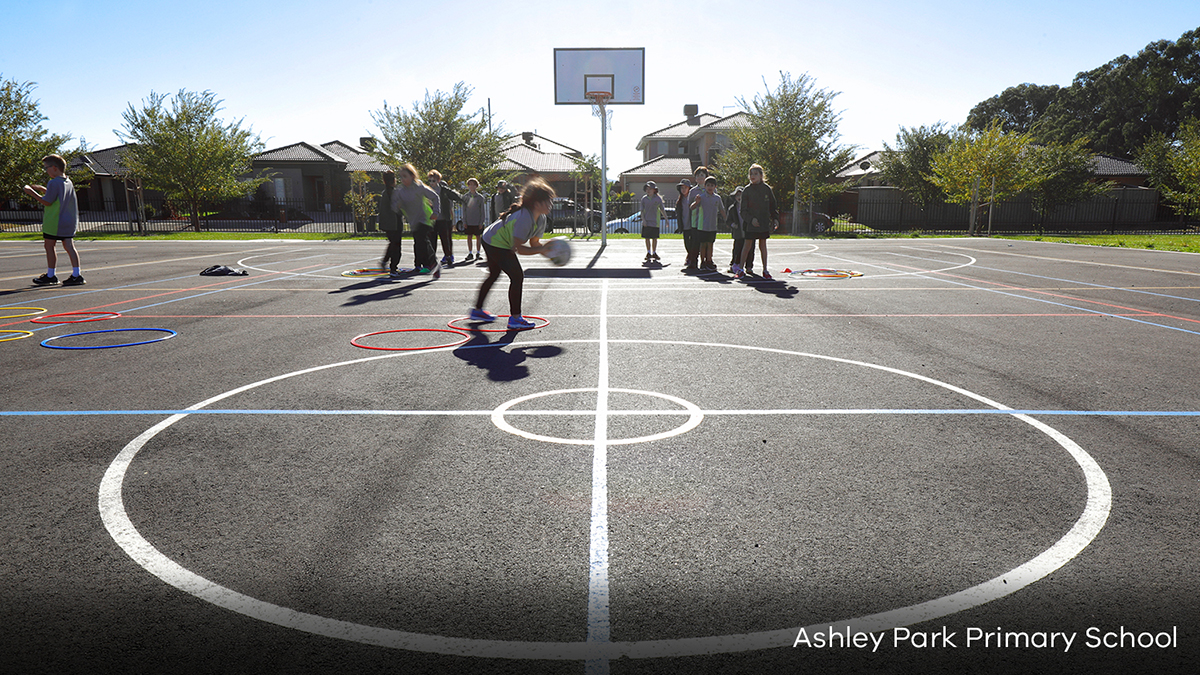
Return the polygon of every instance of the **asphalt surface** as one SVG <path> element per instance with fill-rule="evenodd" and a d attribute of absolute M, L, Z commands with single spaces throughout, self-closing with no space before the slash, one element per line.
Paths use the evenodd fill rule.
<path fill-rule="evenodd" d="M 45 260 L 40 243 L 0 242 L 0 331 L 0 456 L 1 670 L 26 673 L 330 673 L 1199 672 L 1200 668 L 1200 383 L 1200 259 L 1196 255 L 982 239 L 774 240 L 768 244 L 774 281 L 682 274 L 682 242 L 662 241 L 663 267 L 643 267 L 641 241 L 576 241 L 569 266 L 526 257 L 524 310 L 540 327 L 523 333 L 464 319 L 486 268 L 459 264 L 441 275 L 384 279 L 341 276 L 378 263 L 380 242 L 80 242 L 86 286 L 33 288 Z M 502 279 L 488 297 L 487 310 L 507 314 L 507 285 Z M 198 271 L 216 264 L 247 270 L 248 276 L 201 277 Z M 853 270 L 854 278 L 821 278 L 784 272 L 821 269 Z M 716 259 L 727 268 L 729 241 L 721 240 Z"/>

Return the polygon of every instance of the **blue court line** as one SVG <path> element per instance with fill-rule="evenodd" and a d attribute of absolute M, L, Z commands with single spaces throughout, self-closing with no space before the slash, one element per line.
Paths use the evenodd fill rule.
<path fill-rule="evenodd" d="M 1200 336 L 1200 332 L 1164 324 L 1144 320 L 1089 308 L 1075 306 L 1042 298 L 1026 296 L 1020 293 L 1035 293 L 1039 291 L 1021 289 L 1003 290 L 992 287 L 974 285 L 970 283 L 944 278 L 940 272 L 920 272 L 913 276 L 992 293 L 1024 300 L 1037 302 L 1102 316 L 1134 322 L 1154 327 L 1167 329 L 1194 335 Z M 1148 315 L 1171 317 L 1159 313 L 1151 312 L 1144 312 Z M 884 265 L 872 265 L 880 268 L 900 272 Z M 921 260 L 919 256 L 902 256 Z M 987 283 L 980 281 L 976 283 Z"/>
<path fill-rule="evenodd" d="M 701 410 L 704 416 L 737 415 L 925 415 L 999 415 L 1129 417 L 1200 417 L 1200 411 L 1062 410 L 1027 409 L 766 409 L 744 410 Z M 0 417 L 70 416 L 202 415 L 388 416 L 492 416 L 494 410 L 376 410 L 266 409 L 147 409 L 143 410 L 66 410 L 0 411 Z M 596 410 L 507 410 L 505 416 L 565 415 L 596 415 Z M 665 410 L 609 410 L 607 414 L 614 416 L 639 416 L 692 415 L 690 411 L 678 409 Z"/>

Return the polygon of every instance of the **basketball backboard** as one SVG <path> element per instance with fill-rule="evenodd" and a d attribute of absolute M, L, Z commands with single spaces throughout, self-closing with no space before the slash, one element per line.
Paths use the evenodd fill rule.
<path fill-rule="evenodd" d="M 607 91 L 613 95 L 607 105 L 644 104 L 644 48 L 554 48 L 555 105 L 590 105 L 594 102 L 585 96 L 589 92 Z"/>

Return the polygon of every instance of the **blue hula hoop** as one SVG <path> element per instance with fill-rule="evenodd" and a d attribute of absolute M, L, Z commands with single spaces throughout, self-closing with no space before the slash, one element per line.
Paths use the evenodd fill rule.
<path fill-rule="evenodd" d="M 77 350 L 104 349 L 148 344 L 168 339 L 177 335 L 174 330 L 155 328 L 123 328 L 82 332 L 69 334 L 48 338 L 41 342 L 41 346 L 54 349 Z M 118 332 L 127 332 L 129 331 L 152 331 L 169 333 L 169 335 L 151 340 L 110 345 L 94 346 L 62 346 L 47 344 L 51 341 L 71 337 L 92 334 Z"/>

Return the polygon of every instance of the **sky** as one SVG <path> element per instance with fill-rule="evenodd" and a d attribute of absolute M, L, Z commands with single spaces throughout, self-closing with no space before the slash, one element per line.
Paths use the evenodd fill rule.
<path fill-rule="evenodd" d="M 974 105 L 1020 83 L 1069 85 L 1076 74 L 1200 26 L 1200 4 L 1194 0 L 965 2 L 936 0 L 829 2 L 723 1 L 485 2 L 381 0 L 208 1 L 203 3 L 61 0 L 32 6 L 21 0 L 0 0 L 0 77 L 33 83 L 46 129 L 84 139 L 93 150 L 119 145 L 124 112 L 132 105 L 139 109 L 151 92 L 212 91 L 223 104 L 221 118 L 251 127 L 269 150 L 303 141 L 318 145 L 336 139 L 355 145 L 360 137 L 378 133 L 370 115 L 385 105 L 410 109 L 429 92 L 450 92 L 459 81 L 473 89 L 467 112 L 491 108 L 494 122 L 510 133 L 529 131 L 587 154 L 601 154 L 601 127 L 587 106 L 554 105 L 553 52 L 555 48 L 645 48 L 645 104 L 614 106 L 607 146 L 609 179 L 643 161 L 637 145 L 643 135 L 682 121 L 684 104 L 697 104 L 701 112 L 726 116 L 779 82 L 781 72 L 812 77 L 817 88 L 836 93 L 841 144 L 859 147 L 859 156 L 892 144 L 900 127 L 963 122 Z"/>

